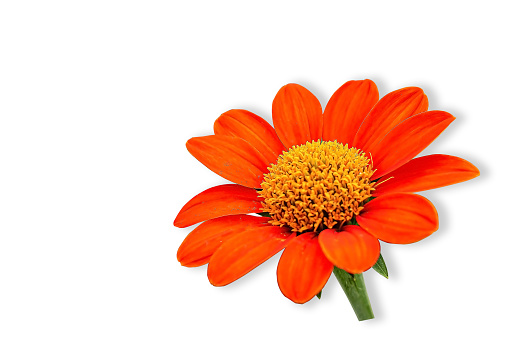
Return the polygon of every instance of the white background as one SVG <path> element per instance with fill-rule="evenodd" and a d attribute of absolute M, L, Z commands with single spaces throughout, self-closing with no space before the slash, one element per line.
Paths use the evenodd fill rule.
<path fill-rule="evenodd" d="M 507 199 L 509 128 L 509 91 L 508 9 L 503 1 L 371 1 L 254 1 L 102 1 L 1 1 L 0 12 L 0 336 L 5 337 L 309 337 L 381 336 L 408 337 L 491 335 L 499 336 L 508 331 L 508 243 L 510 234 Z M 440 216 L 440 230 L 421 243 L 405 246 L 383 244 L 382 248 L 390 273 L 389 281 L 370 271 L 364 274 L 376 319 L 359 323 L 337 282 L 332 277 L 319 299 L 298 306 L 281 295 L 275 279 L 278 255 L 232 285 L 217 289 L 208 283 L 205 268 L 182 268 L 174 256 L 181 242 L 191 229 L 177 229 L 171 223 L 182 206 L 201 190 L 226 182 L 195 160 L 184 147 L 190 137 L 212 134 L 213 121 L 228 108 L 246 108 L 270 120 L 272 99 L 280 87 L 292 81 L 309 88 L 325 106 L 330 95 L 347 80 L 368 78 L 375 80 L 382 95 L 405 86 L 421 86 L 429 97 L 430 109 L 446 110 L 458 118 L 424 153 L 442 153 L 460 156 L 477 165 L 482 176 L 468 182 L 424 193 L 436 206 Z"/>

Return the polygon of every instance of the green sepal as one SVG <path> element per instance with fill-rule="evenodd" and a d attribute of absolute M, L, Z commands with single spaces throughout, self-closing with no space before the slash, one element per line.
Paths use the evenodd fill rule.
<path fill-rule="evenodd" d="M 388 279 L 388 271 L 384 260 L 383 258 L 381 253 L 377 261 L 372 268 L 377 272 L 384 277 Z"/>
<path fill-rule="evenodd" d="M 316 295 L 318 299 L 321 299 L 322 291 L 322 290 Z"/>
<path fill-rule="evenodd" d="M 261 212 L 263 213 L 256 213 L 259 215 L 265 217 L 271 217 L 270 213 L 266 212 Z"/>
<path fill-rule="evenodd" d="M 372 196 L 363 201 L 364 205 L 365 204 L 376 198 L 375 196 Z M 374 180 L 373 182 L 375 182 Z"/>
<path fill-rule="evenodd" d="M 333 272 L 345 293 L 359 321 L 367 320 L 374 318 L 374 316 L 366 289 L 363 276 L 362 274 L 351 274 L 335 266 Z"/>

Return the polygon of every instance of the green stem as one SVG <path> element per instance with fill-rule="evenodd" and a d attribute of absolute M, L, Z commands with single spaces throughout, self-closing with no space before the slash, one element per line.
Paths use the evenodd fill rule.
<path fill-rule="evenodd" d="M 362 274 L 355 274 L 353 275 L 335 266 L 333 271 L 337 279 L 348 298 L 359 321 L 361 321 L 374 318 L 369 298 L 366 289 L 363 276 Z"/>

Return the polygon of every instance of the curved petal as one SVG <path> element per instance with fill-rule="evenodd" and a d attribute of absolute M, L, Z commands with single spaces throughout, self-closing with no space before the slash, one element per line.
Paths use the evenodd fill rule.
<path fill-rule="evenodd" d="M 307 141 L 320 140 L 322 135 L 322 108 L 317 98 L 309 91 L 305 88 L 297 84 L 288 84 L 281 88 L 278 92 L 273 102 L 272 109 L 272 113 L 274 126 L 279 137 L 283 144 L 288 148 L 294 145 L 301 145 L 306 143 Z"/>
<path fill-rule="evenodd" d="M 378 144 L 366 150 L 371 153 L 374 162 L 374 166 L 377 170 L 371 178 L 376 179 L 398 168 L 409 161 L 423 150 L 438 137 L 455 118 L 451 114 L 441 111 L 428 111 L 411 117 L 404 121 L 389 132 Z"/>
<path fill-rule="evenodd" d="M 354 224 L 342 227 L 340 231 L 329 229 L 323 230 L 319 236 L 319 243 L 326 257 L 336 266 L 352 274 L 356 274 L 361 273 L 371 268 L 378 260 L 380 253 L 380 244 L 378 240 L 370 234 Z"/>
<path fill-rule="evenodd" d="M 371 194 L 377 196 L 389 193 L 400 192 L 416 192 L 433 189 L 466 181 L 476 177 L 480 175 L 479 170 L 469 162 L 461 158 L 448 155 L 434 154 L 413 159 L 395 170 L 383 176 L 379 180 L 380 184 L 376 185 L 376 190 Z"/>
<path fill-rule="evenodd" d="M 281 291 L 285 296 L 294 302 L 302 304 L 308 301 L 320 292 L 328 280 L 333 269 L 333 265 L 325 256 L 319 244 L 317 234 L 310 232 L 300 235 L 290 242 L 284 251 L 279 261 L 277 272 L 278 283 Z"/>
<path fill-rule="evenodd" d="M 288 229 L 275 226 L 268 226 L 246 231 L 235 236 L 221 246 L 213 255 L 210 260 L 208 268 L 208 277 L 211 284 L 215 286 L 223 286 L 229 284 L 243 276 L 284 248 L 290 240 L 295 237 L 295 233 L 291 233 Z"/>
<path fill-rule="evenodd" d="M 182 228 L 207 220 L 226 215 L 233 215 L 259 212 L 262 207 L 261 202 L 262 200 L 255 189 L 245 187 L 234 184 L 227 184 L 210 188 L 193 197 L 189 202 L 185 204 L 178 214 L 174 222 L 174 226 Z"/>
<path fill-rule="evenodd" d="M 326 106 L 323 117 L 323 135 L 322 139 L 325 141 L 332 141 L 337 140 L 339 143 L 351 145 L 355 135 L 360 126 L 367 115 L 379 99 L 379 93 L 376 85 L 373 81 L 366 79 L 367 80 L 350 81 L 341 86 L 333 95 Z"/>
<path fill-rule="evenodd" d="M 238 234 L 251 229 L 262 226 L 271 226 L 266 222 L 272 218 L 244 215 L 231 215 L 221 217 L 207 221 L 201 224 L 191 232 L 189 233 L 180 246 L 177 252 L 177 258 L 181 265 L 189 267 L 195 267 L 208 263 L 212 255 L 222 244 Z"/>
<path fill-rule="evenodd" d="M 376 144 L 393 128 L 401 122 L 409 117 L 427 110 L 428 106 L 428 100 L 422 89 L 415 87 L 407 87 L 392 92 L 384 96 L 373 108 L 367 116 L 358 130 L 354 139 L 353 146 L 364 151 Z"/>
<path fill-rule="evenodd" d="M 246 110 L 232 109 L 222 114 L 214 123 L 214 131 L 216 135 L 236 136 L 243 139 L 249 143 L 263 155 L 267 163 L 275 163 L 278 157 L 285 149 L 282 143 L 279 139 L 273 127 L 262 118 Z"/>
<path fill-rule="evenodd" d="M 395 193 L 381 196 L 374 199 L 366 204 L 361 214 L 355 217 L 360 226 L 374 236 L 386 242 L 397 244 L 407 244 L 416 242 L 427 237 L 438 229 L 438 217 L 437 212 L 432 203 L 425 198 L 419 195 L 404 193 Z"/>
<path fill-rule="evenodd" d="M 217 135 L 191 138 L 186 144 L 187 149 L 194 157 L 211 170 L 227 180 L 252 188 L 260 188 L 260 184 L 263 180 L 263 174 L 267 173 L 269 164 L 265 158 L 251 145 L 243 139 L 237 137 Z"/>

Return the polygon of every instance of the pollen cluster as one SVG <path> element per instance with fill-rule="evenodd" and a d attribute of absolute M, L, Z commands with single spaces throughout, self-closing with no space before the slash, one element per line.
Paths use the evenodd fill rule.
<path fill-rule="evenodd" d="M 273 219 L 268 222 L 277 226 L 288 226 L 295 232 L 314 231 L 318 232 L 327 228 L 338 228 L 347 223 L 363 209 L 364 202 L 370 197 L 376 183 L 370 180 L 374 172 L 370 159 L 366 157 L 365 153 L 355 148 L 350 148 L 335 141 L 314 141 L 300 146 L 295 146 L 280 155 L 276 163 L 272 164 L 261 185 L 260 196 L 264 198 L 262 211 L 269 213 Z"/>

